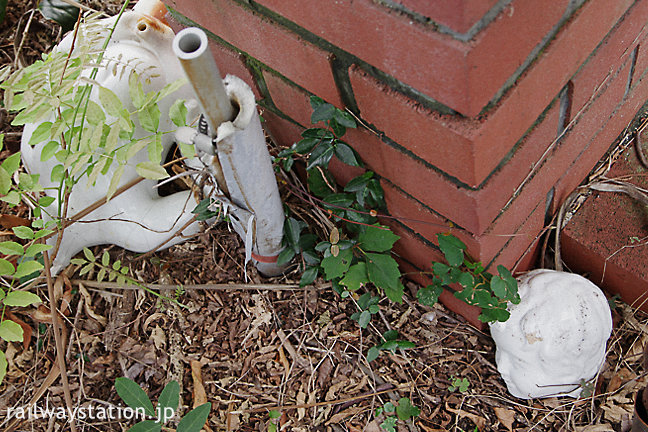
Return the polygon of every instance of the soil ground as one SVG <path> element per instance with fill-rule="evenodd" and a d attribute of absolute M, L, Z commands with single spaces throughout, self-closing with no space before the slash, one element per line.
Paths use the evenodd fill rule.
<path fill-rule="evenodd" d="M 80 277 L 74 265 L 57 282 L 69 300 L 64 325 L 66 371 L 73 407 L 97 407 L 123 406 L 114 388 L 115 378 L 127 376 L 141 385 L 154 402 L 167 382 L 177 380 L 181 387 L 182 412 L 205 401 L 213 403 L 206 430 L 268 431 L 269 411 L 279 411 L 279 427 L 285 431 L 380 431 L 385 415 L 375 417 L 375 408 L 407 396 L 422 413 L 412 421 L 399 421 L 394 428 L 399 431 L 629 431 L 634 393 L 648 382 L 640 362 L 647 335 L 647 317 L 620 303 L 614 312 L 615 326 L 606 362 L 596 384 L 594 395 L 584 399 L 554 398 L 525 401 L 510 396 L 495 366 L 495 346 L 487 331 L 477 330 L 442 306 L 422 307 L 406 292 L 404 304 L 381 302 L 381 312 L 364 331 L 349 316 L 356 311 L 353 301 L 341 299 L 325 282 L 318 280 L 311 286 L 299 289 L 297 271 L 278 279 L 264 279 L 248 268 L 249 282 L 243 274 L 244 250 L 241 240 L 222 224 L 181 245 L 144 257 L 113 247 L 98 247 L 93 250 L 98 257 L 107 249 L 113 260 L 120 259 L 142 283 L 155 284 L 165 294 L 176 297 L 188 308 L 181 308 L 143 291 L 93 281 L 93 273 Z M 34 331 L 25 344 L 0 342 L 0 348 L 6 352 L 10 369 L 0 389 L 0 430 L 35 431 L 70 431 L 64 419 L 55 418 L 16 422 L 6 414 L 35 402 L 38 407 L 64 408 L 63 385 L 56 364 L 56 348 L 51 326 L 40 321 L 36 309 L 14 307 L 10 312 Z M 60 27 L 42 17 L 31 0 L 9 1 L 6 19 L 0 27 L 0 63 L 28 65 L 60 40 Z M 364 359 L 368 348 L 376 344 L 381 334 L 390 329 L 398 330 L 400 337 L 416 343 L 416 349 L 384 354 L 370 364 Z M 108 419 L 76 422 L 77 431 L 121 431 L 134 423 Z M 11 127 L 5 112 L 0 126 L 6 135 L 3 158 L 19 149 L 20 129 Z M 120 6 L 115 2 L 96 1 L 87 4 L 114 14 Z M 3 208 L 1 213 L 29 217 L 27 207 Z M 466 378 L 467 388 L 450 390 L 455 380 Z M 47 287 L 42 283 L 33 289 L 47 300 Z M 290 203 L 303 215 L 311 210 L 303 204 Z"/>

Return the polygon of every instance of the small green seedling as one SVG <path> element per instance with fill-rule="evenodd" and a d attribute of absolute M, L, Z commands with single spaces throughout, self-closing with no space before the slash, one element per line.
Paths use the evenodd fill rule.
<path fill-rule="evenodd" d="M 385 403 L 382 407 L 378 407 L 375 412 L 375 416 L 378 417 L 383 414 L 385 414 L 385 420 L 380 424 L 381 428 L 388 432 L 396 432 L 397 420 L 405 421 L 418 416 L 420 413 L 420 409 L 412 404 L 409 398 L 404 397 L 398 400 L 397 406 L 390 402 Z"/>
<path fill-rule="evenodd" d="M 448 388 L 448 390 L 452 392 L 457 391 L 458 391 L 462 393 L 468 392 L 467 391 L 470 385 L 470 383 L 467 378 L 458 378 L 454 376 L 452 376 L 452 383 Z"/>
<path fill-rule="evenodd" d="M 367 353 L 367 361 L 370 362 L 376 359 L 380 354 L 381 350 L 386 350 L 395 353 L 397 349 L 409 349 L 417 347 L 415 344 L 409 341 L 403 340 L 398 340 L 398 332 L 395 330 L 389 330 L 382 335 L 384 342 L 380 344 L 370 348 Z"/>
<path fill-rule="evenodd" d="M 268 425 L 268 432 L 278 432 L 279 428 L 279 420 L 281 416 L 280 412 L 276 410 L 270 410 L 268 413 L 269 420 Z"/>

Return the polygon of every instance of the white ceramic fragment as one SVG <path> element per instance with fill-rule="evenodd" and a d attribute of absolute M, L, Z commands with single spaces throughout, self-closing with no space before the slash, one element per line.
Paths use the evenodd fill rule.
<path fill-rule="evenodd" d="M 497 367 L 511 394 L 516 397 L 525 399 L 558 396 L 578 397 L 582 389 L 581 380 L 589 381 L 594 378 L 605 359 L 606 345 L 612 329 L 611 311 L 607 300 L 599 288 L 588 280 L 576 274 L 540 269 L 528 273 L 519 278 L 519 293 L 522 301 L 517 305 L 509 305 L 511 315 L 508 321 L 492 323 L 490 327 L 492 336 L 496 344 L 496 359 Z"/>
<path fill-rule="evenodd" d="M 114 244 L 132 251 L 146 252 L 162 244 L 166 247 L 176 244 L 199 231 L 199 223 L 190 223 L 196 203 L 189 190 L 161 197 L 155 188 L 156 181 L 144 180 L 74 224 L 65 229 L 60 248 L 52 268 L 52 273 L 57 273 L 68 264 L 71 258 L 83 248 L 103 244 Z M 166 24 L 154 17 L 151 8 L 160 3 L 155 1 L 139 2 L 133 11 L 125 12 L 119 22 L 104 55 L 104 60 L 95 80 L 115 93 L 126 107 L 134 111 L 129 94 L 128 78 L 132 70 L 137 70 L 142 80 L 149 79 L 150 83 L 144 85 L 145 92 L 158 91 L 167 84 L 185 77 L 180 64 L 172 51 L 173 32 Z M 54 188 L 58 185 L 50 180 L 52 169 L 58 162 L 54 157 L 44 163 L 39 158 L 47 140 L 32 147 L 27 143 L 38 124 L 29 124 L 24 127 L 21 150 L 26 169 L 33 174 L 40 174 L 40 181 L 50 195 L 57 198 Z M 100 175 L 94 186 L 86 187 L 87 179 L 85 175 L 72 191 L 69 200 L 68 216 L 72 216 L 99 200 L 105 197 L 113 172 L 118 168 L 115 162 L 106 175 Z M 158 104 L 161 112 L 159 131 L 164 132 L 176 129 L 168 116 L 170 106 L 177 99 L 186 99 L 189 110 L 189 119 L 198 115 L 198 105 L 189 84 L 178 91 L 162 99 Z M 119 183 L 123 185 L 138 177 L 134 168 L 136 164 L 148 160 L 147 150 L 143 149 L 131 159 Z M 173 134 L 166 133 L 162 137 L 163 161 L 174 141 Z M 54 50 L 61 51 L 70 50 L 73 34 L 68 34 Z M 135 138 L 142 138 L 152 134 L 143 130 L 135 119 Z M 113 27 L 116 16 L 103 20 L 105 27 Z M 57 215 L 57 202 L 47 209 L 50 214 Z M 91 100 L 99 102 L 96 87 L 91 95 Z M 53 238 L 49 242 L 54 244 L 57 239 Z"/>

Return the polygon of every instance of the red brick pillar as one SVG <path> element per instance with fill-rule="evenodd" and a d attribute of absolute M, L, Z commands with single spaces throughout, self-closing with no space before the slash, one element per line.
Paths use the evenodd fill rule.
<path fill-rule="evenodd" d="M 173 15 L 183 24 L 205 27 L 214 41 L 216 59 L 223 73 L 237 74 L 255 87 L 268 129 L 280 145 L 290 146 L 309 123 L 311 109 L 307 99 L 312 93 L 339 107 L 352 109 L 367 127 L 349 132 L 345 138 L 361 155 L 369 167 L 381 176 L 390 215 L 403 218 L 390 224 L 401 239 L 394 248 L 403 260 L 404 271 L 428 270 L 431 260 L 440 258 L 434 234 L 450 230 L 468 245 L 469 254 L 488 265 L 501 264 L 524 271 L 531 263 L 546 221 L 572 189 L 581 182 L 648 98 L 647 59 L 645 47 L 648 0 L 509 0 L 321 0 L 309 2 L 294 0 L 165 0 Z"/>

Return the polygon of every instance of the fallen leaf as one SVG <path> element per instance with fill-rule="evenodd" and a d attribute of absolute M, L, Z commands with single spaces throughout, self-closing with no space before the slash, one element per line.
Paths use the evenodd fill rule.
<path fill-rule="evenodd" d="M 79 291 L 83 297 L 84 301 L 84 308 L 87 314 L 92 318 L 99 322 L 103 326 L 107 325 L 107 318 L 96 313 L 92 306 L 92 298 L 88 291 L 82 283 L 78 283 Z"/>
<path fill-rule="evenodd" d="M 31 226 L 31 221 L 28 219 L 13 215 L 7 214 L 0 214 L 0 224 L 3 228 L 11 230 L 13 228 L 19 226 Z"/>
<path fill-rule="evenodd" d="M 465 411 L 461 409 L 455 409 L 451 408 L 447 403 L 446 406 L 446 410 L 455 414 L 461 418 L 467 418 L 473 422 L 477 427 L 480 430 L 484 428 L 486 424 L 486 419 L 478 415 Z"/>
<path fill-rule="evenodd" d="M 636 377 L 636 375 L 626 368 L 622 368 L 616 372 L 612 377 L 607 387 L 606 393 L 613 393 L 621 387 L 623 383 L 627 382 Z"/>
<path fill-rule="evenodd" d="M 497 417 L 501 424 L 506 427 L 510 432 L 514 431 L 512 426 L 514 422 L 515 418 L 515 411 L 504 408 L 499 407 L 495 407 L 494 410 Z"/>
<path fill-rule="evenodd" d="M 577 427 L 575 428 L 575 432 L 613 432 L 614 430 L 610 424 L 606 423 L 605 424 L 587 425 L 588 426 Z"/>
<path fill-rule="evenodd" d="M 352 406 L 334 415 L 325 423 L 327 426 L 331 424 L 337 424 L 341 422 L 345 419 L 352 416 L 356 415 L 368 409 L 362 406 Z"/>
<path fill-rule="evenodd" d="M 192 359 L 191 364 L 192 377 L 194 386 L 193 397 L 193 409 L 201 405 L 207 403 L 207 398 L 206 394 L 202 380 L 202 376 L 201 369 L 202 366 L 200 362 Z"/>

